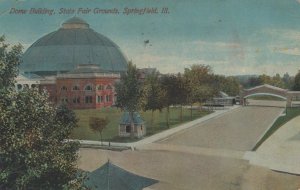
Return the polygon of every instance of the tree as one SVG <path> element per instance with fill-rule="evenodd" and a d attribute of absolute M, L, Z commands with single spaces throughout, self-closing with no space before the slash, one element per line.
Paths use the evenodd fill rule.
<path fill-rule="evenodd" d="M 284 84 L 284 87 L 287 89 L 292 89 L 293 85 L 293 81 L 291 76 L 290 78 L 290 75 L 286 72 L 283 76 L 282 80 Z"/>
<path fill-rule="evenodd" d="M 144 111 L 151 110 L 151 125 L 153 125 L 153 118 L 154 120 L 153 112 L 157 110 L 161 111 L 163 109 L 164 105 L 164 99 L 166 91 L 163 89 L 159 79 L 159 74 L 158 72 L 154 72 L 152 73 L 146 77 L 143 87 L 143 92 L 145 95 L 145 101 L 143 105 L 143 107 Z"/>
<path fill-rule="evenodd" d="M 203 102 L 211 98 L 216 94 L 216 90 L 212 84 L 213 84 L 214 79 L 212 70 L 210 66 L 206 65 L 198 64 L 200 65 L 193 65 L 189 68 L 186 68 L 184 72 L 184 76 L 186 81 L 186 83 L 188 86 L 189 95 L 188 96 L 188 100 L 191 106 L 191 118 L 192 116 L 192 104 L 198 102 L 200 105 L 200 109 L 201 107 Z"/>
<path fill-rule="evenodd" d="M 167 127 L 171 126 L 170 125 L 169 119 L 170 117 L 170 106 L 176 104 L 176 88 L 177 90 L 176 76 L 174 75 L 163 75 L 161 79 L 161 83 L 162 87 L 165 91 L 164 95 L 165 95 L 163 99 L 164 105 L 167 109 L 166 115 Z"/>
<path fill-rule="evenodd" d="M 268 75 L 264 74 L 262 74 L 257 77 L 253 77 L 249 78 L 248 83 L 250 88 L 251 87 L 258 86 L 260 85 L 267 84 L 281 88 L 285 88 L 285 84 L 283 79 L 281 78 L 279 74 L 276 74 L 276 75 L 272 77 Z"/>
<path fill-rule="evenodd" d="M 255 76 L 253 76 L 249 78 L 247 83 L 249 84 L 245 86 L 252 87 L 253 87 L 257 86 L 262 85 L 262 81 L 257 77 Z"/>
<path fill-rule="evenodd" d="M 277 73 L 276 75 L 272 77 L 271 81 L 271 85 L 281 88 L 285 88 L 284 82 L 280 75 L 280 74 Z"/>
<path fill-rule="evenodd" d="M 180 120 L 182 123 L 183 119 L 183 106 L 187 104 L 188 102 L 188 85 L 186 85 L 186 82 L 183 76 L 179 73 L 178 73 L 176 77 L 177 81 L 176 79 L 176 96 L 174 97 L 175 99 L 176 104 L 179 104 L 181 109 L 180 112 Z"/>
<path fill-rule="evenodd" d="M 265 74 L 263 74 L 259 76 L 258 79 L 260 82 L 260 84 L 268 84 L 272 85 L 272 78 L 269 76 Z"/>
<path fill-rule="evenodd" d="M 11 90 L 14 86 L 15 79 L 18 73 L 18 67 L 20 63 L 20 59 L 22 51 L 22 47 L 20 44 L 15 46 L 12 46 L 10 51 L 7 50 L 9 46 L 9 45 L 5 43 L 5 37 L 1 35 L 0 40 L 0 89 L 3 91 Z"/>
<path fill-rule="evenodd" d="M 130 62 L 127 71 L 121 77 L 120 81 L 115 85 L 117 96 L 116 106 L 120 108 L 129 112 L 131 124 L 131 137 L 134 137 L 134 127 L 133 114 L 140 109 L 143 102 L 142 91 L 142 84 L 140 80 L 139 81 L 140 75 L 135 65 Z"/>
<path fill-rule="evenodd" d="M 235 77 L 230 76 L 226 77 L 221 75 L 214 75 L 214 87 L 216 91 L 217 94 L 219 91 L 223 91 L 224 92 L 230 96 L 234 96 L 239 95 L 240 87 L 239 87 L 240 85 L 238 81 Z"/>
<path fill-rule="evenodd" d="M 77 178 L 78 172 L 76 167 L 77 156 L 76 152 L 80 145 L 76 142 L 64 142 L 64 139 L 68 138 L 77 121 L 74 113 L 64 106 L 55 107 L 48 102 L 48 96 L 46 92 L 40 92 L 36 89 L 25 89 L 19 93 L 14 90 L 14 79 L 18 72 L 17 66 L 20 64 L 21 45 L 11 47 L 8 51 L 9 46 L 5 44 L 4 37 L 0 37 L 0 44 L 0 121 L 0 189 L 79 189 L 83 188 L 81 179 Z"/>
<path fill-rule="evenodd" d="M 296 75 L 294 81 L 294 83 L 293 90 L 298 91 L 300 90 L 300 70 Z"/>
<path fill-rule="evenodd" d="M 102 143 L 102 133 L 103 129 L 105 129 L 108 123 L 109 123 L 108 118 L 102 118 L 94 117 L 90 117 L 89 119 L 89 123 L 90 129 L 91 129 L 95 132 L 99 132 L 101 140 L 101 145 Z"/>
<path fill-rule="evenodd" d="M 192 84 L 192 80 L 191 80 L 186 72 L 185 71 L 183 79 L 185 86 L 186 97 L 185 97 L 186 99 L 185 100 L 186 104 L 190 105 L 190 118 L 192 121 L 193 117 L 193 104 L 195 101 L 195 94 L 193 93 L 194 89 Z"/>

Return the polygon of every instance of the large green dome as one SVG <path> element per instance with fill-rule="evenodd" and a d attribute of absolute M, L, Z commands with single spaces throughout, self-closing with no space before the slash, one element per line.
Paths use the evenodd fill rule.
<path fill-rule="evenodd" d="M 127 68 L 127 59 L 116 44 L 106 37 L 89 28 L 89 24 L 77 17 L 73 17 L 62 24 L 62 27 L 55 31 L 44 36 L 31 45 L 26 51 L 23 56 L 23 62 L 20 66 L 20 70 L 24 72 L 31 72 L 43 75 L 52 74 L 59 72 L 64 72 L 72 70 L 78 65 L 87 64 L 97 64 L 103 71 L 118 72 L 124 72 Z"/>

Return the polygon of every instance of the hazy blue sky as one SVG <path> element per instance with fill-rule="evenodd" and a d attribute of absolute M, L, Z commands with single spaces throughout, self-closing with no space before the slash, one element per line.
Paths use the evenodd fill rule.
<path fill-rule="evenodd" d="M 216 73 L 229 75 L 244 74 L 257 74 L 266 73 L 272 75 L 276 73 L 282 74 L 288 72 L 293 75 L 300 69 L 300 0 L 187 0 L 183 1 L 175 0 L 72 0 L 31 1 L 27 0 L 17 1 L 0 0 L 0 34 L 4 34 L 11 43 L 21 42 L 26 48 L 39 38 L 48 33 L 58 29 L 63 22 L 75 14 L 59 14 L 60 8 L 88 8 L 92 10 L 96 8 L 104 9 L 113 8 L 118 8 L 121 14 L 115 15 L 93 14 L 76 14 L 87 21 L 94 30 L 108 37 L 120 46 L 125 55 L 139 67 L 157 67 L 162 73 L 182 72 L 184 68 L 198 63 L 211 65 Z M 163 7 L 168 7 L 170 14 L 126 15 L 122 14 L 125 7 L 130 8 L 158 7 L 159 11 Z M 54 9 L 55 15 L 15 14 L 9 14 L 12 7 L 19 9 L 41 8 Z M 144 40 L 149 40 L 149 44 L 144 45 Z"/>

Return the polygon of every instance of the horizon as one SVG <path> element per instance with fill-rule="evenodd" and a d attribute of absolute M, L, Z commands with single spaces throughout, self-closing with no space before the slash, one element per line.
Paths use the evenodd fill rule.
<path fill-rule="evenodd" d="M 224 1 L 214 0 L 208 2 L 192 0 L 184 2 L 168 0 L 162 1 L 152 0 L 147 2 L 114 0 L 110 1 L 100 1 L 91 0 L 87 3 L 79 0 L 71 1 L 60 1 L 44 2 L 40 0 L 32 1 L 25 0 L 19 1 L 2 0 L 0 10 L 0 25 L 5 27 L 0 27 L 0 35 L 4 34 L 8 43 L 15 44 L 19 42 L 24 46 L 24 51 L 37 40 L 43 36 L 60 28 L 62 23 L 73 16 L 78 16 L 87 22 L 93 30 L 108 37 L 120 47 L 125 56 L 140 68 L 156 68 L 162 73 L 178 73 L 194 64 L 201 64 L 210 65 L 215 73 L 227 76 L 246 75 L 259 75 L 264 74 L 273 76 L 278 72 L 282 77 L 286 72 L 293 77 L 300 68 L 299 64 L 300 48 L 300 25 L 297 25 L 300 15 L 300 1 L 294 0 L 283 1 L 279 0 L 248 1 L 228 0 Z M 12 8 L 29 11 L 33 8 L 50 9 L 45 10 L 45 14 L 23 14 L 17 13 Z M 96 8 L 100 10 L 119 9 L 119 14 L 106 14 L 92 13 Z M 162 9 L 168 7 L 169 14 L 146 14 L 152 8 Z M 73 13 L 58 14 L 64 7 L 66 12 L 70 12 L 74 9 Z M 84 13 L 86 9 L 91 9 L 90 13 Z M 126 8 L 131 9 L 132 13 L 126 12 Z M 49 12 L 53 9 L 55 14 Z"/>

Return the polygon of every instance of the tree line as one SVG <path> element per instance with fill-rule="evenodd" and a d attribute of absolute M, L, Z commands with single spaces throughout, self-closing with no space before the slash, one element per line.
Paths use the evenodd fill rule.
<path fill-rule="evenodd" d="M 240 81 L 241 85 L 245 88 L 249 88 L 265 84 L 267 84 L 281 88 L 298 91 L 300 90 L 300 70 L 296 75 L 295 77 L 291 76 L 287 73 L 285 73 L 281 78 L 280 74 L 277 74 L 273 76 L 271 76 L 264 74 L 257 76 L 253 76 L 249 77 L 247 80 L 243 80 L 240 76 Z"/>
<path fill-rule="evenodd" d="M 133 63 L 129 63 L 127 72 L 122 75 L 120 81 L 115 86 L 117 97 L 116 106 L 129 112 L 131 119 L 131 131 L 134 131 L 133 116 L 134 112 L 140 111 L 140 110 L 152 112 L 152 122 L 153 120 L 153 113 L 157 110 L 161 111 L 164 107 L 167 111 L 167 126 L 169 126 L 169 115 L 170 106 L 181 106 L 181 111 L 180 118 L 182 121 L 182 110 L 184 106 L 193 106 L 196 102 L 201 106 L 205 101 L 209 100 L 218 95 L 221 90 L 228 94 L 234 96 L 239 95 L 239 82 L 233 77 L 227 77 L 214 74 L 212 69 L 209 65 L 196 64 L 184 70 L 184 73 L 170 74 L 161 74 L 157 71 L 154 71 L 142 79 L 139 71 Z M 191 110 L 191 118 L 192 116 L 192 108 Z"/>

